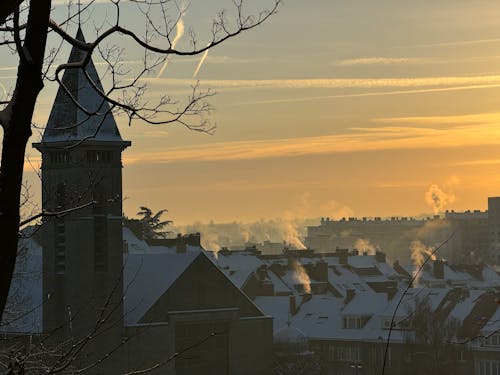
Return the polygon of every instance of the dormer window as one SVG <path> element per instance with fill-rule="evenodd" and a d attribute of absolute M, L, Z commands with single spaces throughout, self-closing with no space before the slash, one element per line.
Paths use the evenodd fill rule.
<path fill-rule="evenodd" d="M 346 329 L 362 329 L 366 323 L 368 321 L 369 317 L 363 316 L 346 316 L 344 317 L 343 318 L 343 328 Z"/>

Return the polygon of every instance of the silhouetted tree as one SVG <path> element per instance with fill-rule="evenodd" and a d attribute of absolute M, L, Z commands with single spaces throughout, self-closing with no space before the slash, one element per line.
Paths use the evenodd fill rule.
<path fill-rule="evenodd" d="M 452 373 L 456 370 L 458 354 L 456 346 L 449 344 L 456 336 L 460 325 L 457 319 L 450 317 L 442 317 L 433 310 L 430 301 L 428 297 L 421 299 L 417 297 L 415 310 L 411 312 L 406 324 L 408 328 L 405 335 L 405 346 L 406 352 L 405 359 L 406 365 L 405 374 L 416 374 L 439 375 L 447 373 Z"/>
<path fill-rule="evenodd" d="M 135 219 L 125 218 L 125 226 L 129 228 L 137 237 L 145 240 L 159 238 L 164 238 L 171 232 L 164 230 L 167 225 L 172 224 L 172 220 L 161 220 L 161 216 L 168 211 L 165 209 L 161 210 L 154 214 L 150 208 L 142 206 L 141 205 L 140 210 L 137 214 L 141 219 Z"/>

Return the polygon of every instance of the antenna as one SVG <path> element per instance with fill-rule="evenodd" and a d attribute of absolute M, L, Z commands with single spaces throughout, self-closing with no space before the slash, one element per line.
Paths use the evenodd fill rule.
<path fill-rule="evenodd" d="M 81 26 L 81 0 L 78 0 L 77 4 L 78 6 L 78 25 L 80 29 Z"/>

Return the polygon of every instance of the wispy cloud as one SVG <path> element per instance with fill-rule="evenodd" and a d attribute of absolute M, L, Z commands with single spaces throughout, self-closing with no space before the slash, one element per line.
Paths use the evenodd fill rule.
<path fill-rule="evenodd" d="M 443 76 L 414 78 L 410 77 L 406 78 L 328 78 L 306 79 L 263 79 L 259 80 L 241 79 L 237 79 L 203 80 L 202 83 L 207 86 L 223 88 L 329 88 L 364 88 L 368 89 L 385 88 L 410 88 L 439 87 L 481 85 L 500 85 L 500 75 L 493 75 L 465 76 Z M 184 86 L 193 84 L 193 79 L 159 78 L 146 78 L 144 80 L 148 80 L 158 83 L 175 86 L 178 85 Z"/>
<path fill-rule="evenodd" d="M 478 160 L 472 160 L 464 161 L 453 163 L 454 166 L 479 166 L 496 165 L 500 165 L 500 159 L 480 159 Z"/>
<path fill-rule="evenodd" d="M 433 93 L 457 91 L 485 89 L 499 88 L 500 84 L 487 84 L 483 85 L 472 85 L 421 89 L 408 89 L 402 90 L 380 91 L 374 91 L 349 94 L 321 95 L 323 96 L 305 96 L 289 98 L 282 98 L 263 100 L 240 102 L 239 105 L 268 104 L 289 103 L 335 99 L 350 98 L 356 98 L 376 96 L 386 96 L 405 95 L 429 93 Z"/>
<path fill-rule="evenodd" d="M 158 152 L 132 155 L 124 160 L 129 163 L 138 162 L 185 162 L 208 161 L 241 160 L 288 157 L 383 150 L 408 149 L 431 149 L 453 147 L 464 147 L 482 145 L 500 145 L 500 129 L 493 128 L 488 124 L 459 126 L 449 129 L 438 129 L 423 127 L 407 127 L 387 126 L 372 128 L 359 128 L 353 129 L 348 133 L 313 137 L 291 138 L 275 140 L 227 142 L 187 148 L 173 148 Z"/>
<path fill-rule="evenodd" d="M 459 46 L 463 46 L 483 44 L 500 43 L 500 38 L 489 38 L 487 39 L 477 39 L 465 40 L 453 41 L 449 41 L 434 43 L 429 43 L 419 44 L 408 46 L 401 46 L 401 48 L 427 47 L 436 47 Z"/>
<path fill-rule="evenodd" d="M 333 65 L 338 66 L 355 66 L 378 65 L 391 65 L 412 64 L 416 64 L 427 63 L 433 61 L 432 59 L 424 58 L 418 58 L 396 57 L 362 57 L 364 58 L 345 59 L 333 61 Z"/>
<path fill-rule="evenodd" d="M 451 125 L 455 126 L 460 125 L 469 125 L 480 124 L 484 126 L 487 125 L 498 125 L 500 122 L 500 112 L 486 112 L 484 113 L 479 113 L 456 115 L 426 116 L 393 117 L 383 118 L 375 118 L 370 121 L 377 123 L 392 124 L 430 125 L 428 126 L 445 125 Z"/>

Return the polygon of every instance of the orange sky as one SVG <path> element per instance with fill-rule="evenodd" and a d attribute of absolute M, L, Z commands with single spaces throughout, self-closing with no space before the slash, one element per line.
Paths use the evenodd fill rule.
<path fill-rule="evenodd" d="M 186 96 L 194 74 L 203 87 L 212 87 L 219 93 L 212 101 L 216 109 L 211 118 L 218 126 L 214 136 L 190 132 L 180 126 L 154 127 L 138 123 L 129 128 L 123 119 L 118 118 L 123 137 L 132 141 L 132 147 L 124 152 L 124 208 L 132 216 L 142 204 L 155 210 L 167 208 L 172 219 L 181 224 L 197 220 L 244 221 L 283 216 L 288 211 L 299 217 L 416 215 L 433 212 L 425 199 L 426 192 L 433 183 L 451 197 L 446 209 L 486 209 L 488 196 L 500 196 L 500 3 L 493 1 L 446 0 L 409 2 L 364 0 L 353 2 L 318 0 L 313 4 L 297 0 L 288 0 L 270 22 L 210 52 L 200 64 L 200 57 L 172 58 L 159 78 L 157 72 L 146 79 L 151 98 L 167 93 L 182 98 Z M 35 121 L 42 125 L 46 120 L 55 92 L 52 86 L 41 95 Z M 184 18 L 186 31 L 190 24 L 202 24 L 207 10 L 193 5 Z M 6 61 L 0 72 L 0 81 L 8 90 L 15 72 Z M 132 67 L 139 59 L 132 47 L 126 57 Z M 27 177 L 35 185 L 34 172 L 27 170 Z M 181 35 L 176 43 L 180 46 L 189 41 Z M 28 151 L 32 159 L 39 157 L 35 151 Z"/>

